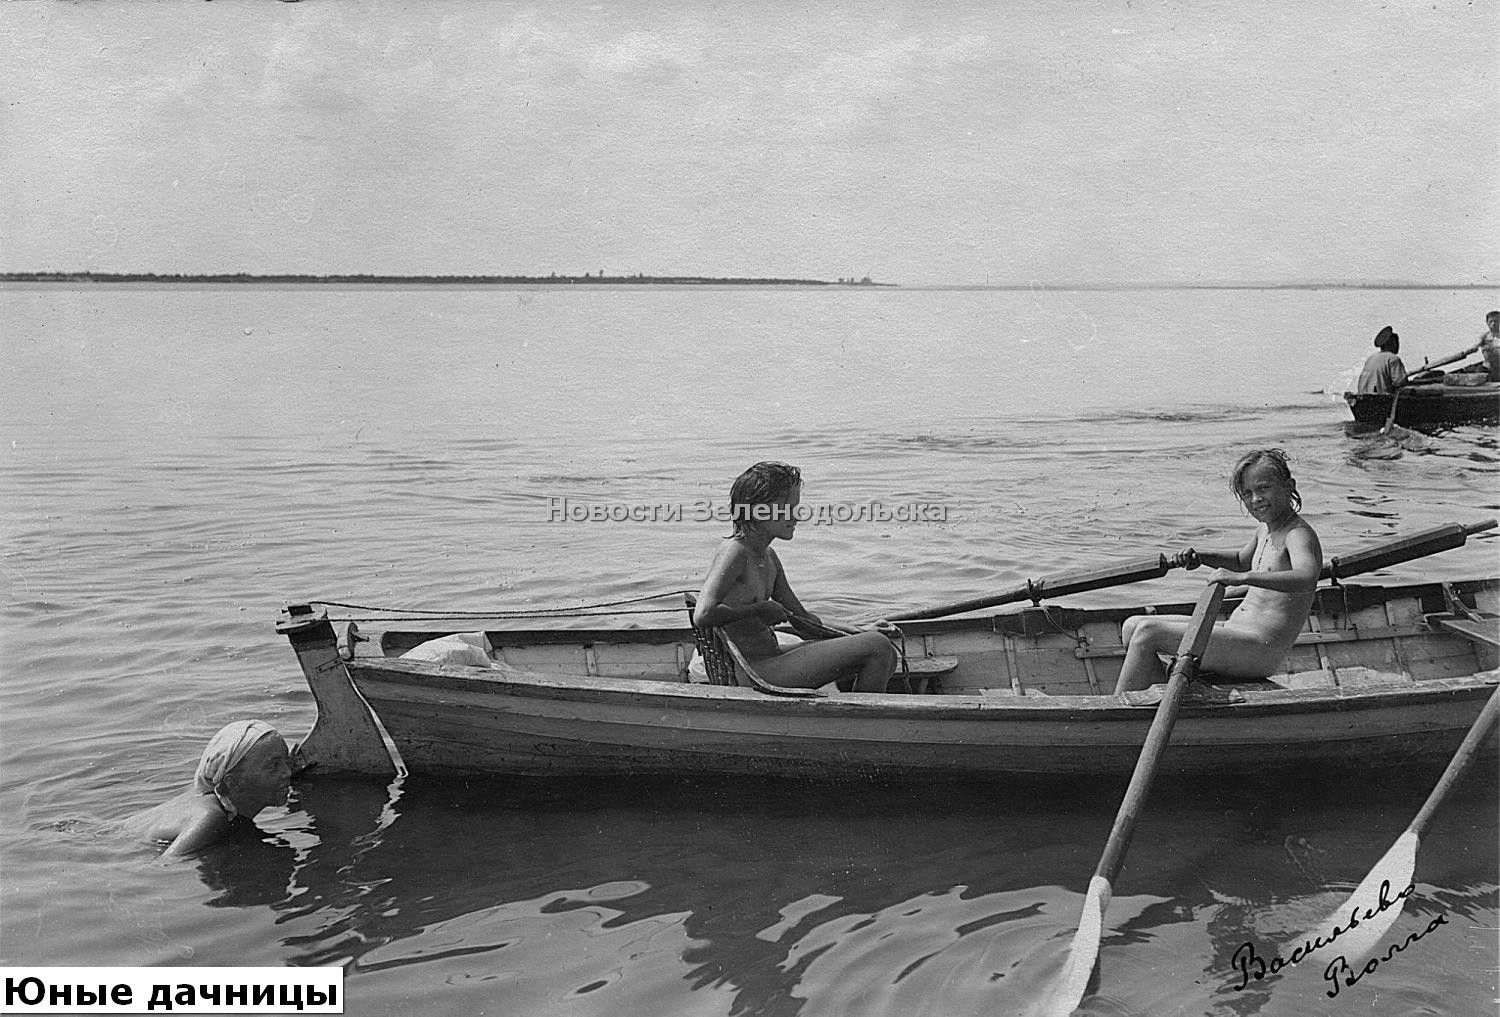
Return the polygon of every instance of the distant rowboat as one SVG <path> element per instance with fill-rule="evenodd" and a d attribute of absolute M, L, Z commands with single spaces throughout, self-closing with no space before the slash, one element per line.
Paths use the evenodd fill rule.
<path fill-rule="evenodd" d="M 1413 384 L 1401 389 L 1396 409 L 1395 422 L 1402 425 L 1484 423 L 1500 422 L 1500 383 L 1488 382 L 1477 385 L 1460 385 L 1441 381 Z M 1356 421 L 1361 424 L 1379 426 L 1388 418 L 1393 396 L 1389 394 L 1358 394 L 1345 392 L 1345 399 Z"/>
<path fill-rule="evenodd" d="M 1127 775 L 1155 713 L 1148 695 L 1110 695 L 1122 661 L 1121 621 L 1141 612 L 1188 613 L 1191 604 L 1095 609 L 1035 605 L 1016 612 L 902 623 L 907 656 L 932 676 L 933 689 L 919 694 L 852 694 L 782 697 L 745 687 L 695 683 L 689 669 L 695 637 L 690 627 L 619 629 L 516 628 L 514 620 L 470 623 L 466 645 L 473 665 L 406 658 L 401 654 L 455 630 L 450 621 L 364 632 L 352 621 L 341 621 L 342 639 L 322 607 L 290 605 L 277 627 L 293 644 L 318 706 L 317 725 L 298 751 L 304 765 L 388 775 L 396 772 L 380 731 L 385 731 L 410 773 L 437 775 L 766 775 L 812 779 Z M 1184 704 L 1163 763 L 1165 772 L 1244 775 L 1291 769 L 1409 766 L 1451 755 L 1500 678 L 1500 579 L 1466 582 L 1324 587 L 1282 673 L 1258 682 L 1208 681 Z"/>

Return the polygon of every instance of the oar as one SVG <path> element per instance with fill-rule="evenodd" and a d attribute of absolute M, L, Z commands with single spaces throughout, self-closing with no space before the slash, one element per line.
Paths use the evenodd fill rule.
<path fill-rule="evenodd" d="M 1424 360 L 1421 366 L 1414 374 L 1444 366 L 1464 359 L 1478 351 L 1480 346 L 1476 345 L 1459 352 L 1433 361 Z"/>
<path fill-rule="evenodd" d="M 1038 600 L 1133 583 L 1163 576 L 1174 567 L 1163 554 L 1155 558 L 1134 561 L 1107 568 L 1068 574 L 1050 579 L 1028 580 L 1025 584 L 999 594 L 911 611 L 890 618 L 895 622 L 931 619 L 1024 600 Z"/>
<path fill-rule="evenodd" d="M 1103 925 L 1103 914 L 1112 896 L 1112 883 L 1121 868 L 1138 817 L 1168 741 L 1188 682 L 1196 673 L 1224 597 L 1224 586 L 1211 582 L 1199 598 L 1172 665 L 1166 688 L 1153 720 L 1102 855 L 1089 884 L 1078 929 L 1072 942 L 1061 982 L 1054 990 L 1040 1014 L 1066 1016 L 1078 1007 L 1084 996 L 1096 962 Z"/>
<path fill-rule="evenodd" d="M 1225 593 L 1221 584 L 1214 583 L 1200 597 L 1171 669 L 1168 682 L 1103 854 L 1090 882 L 1078 930 L 1070 949 L 1063 976 L 1038 1013 L 1051 1017 L 1070 1014 L 1081 1003 L 1091 978 L 1102 933 L 1103 914 L 1112 893 L 1112 882 L 1120 868 L 1140 809 L 1168 739 L 1188 681 L 1195 674 Z M 1332 559 L 1322 571 L 1319 578 L 1340 578 L 1367 572 L 1461 546 L 1468 535 L 1497 527 L 1500 521 L 1493 519 L 1471 524 L 1447 524 L 1413 536 L 1379 544 L 1352 555 Z M 1490 725 L 1500 694 L 1498 690 L 1441 781 L 1411 828 L 1419 833 L 1441 798 L 1471 763 L 1483 734 L 1474 733 Z M 1368 896 L 1367 883 L 1378 891 L 1380 880 L 1373 872 L 1354 897 Z M 1411 837 L 1413 863 L 1416 839 Z M 1387 858 L 1398 854 L 1394 846 Z"/>
<path fill-rule="evenodd" d="M 1500 520 L 1490 519 L 1479 522 L 1466 524 L 1448 523 L 1413 535 L 1379 543 L 1349 555 L 1331 558 L 1321 571 L 1320 578 L 1337 580 L 1403 563 L 1464 545 L 1468 536 L 1500 526 Z"/>
<path fill-rule="evenodd" d="M 1159 578 L 1175 567 L 1164 554 L 1153 559 L 1143 559 L 1106 568 L 1068 574 L 1050 579 L 1030 580 L 1010 590 L 993 595 L 891 615 L 890 621 L 899 622 L 932 619 L 1025 600 L 1041 600 Z M 1380 543 L 1350 555 L 1331 559 L 1321 572 L 1320 579 L 1340 579 L 1407 561 L 1463 545 L 1469 535 L 1500 525 L 1495 519 L 1473 524 L 1448 523 L 1418 534 Z"/>
<path fill-rule="evenodd" d="M 1478 351 L 1480 347 L 1476 345 L 1469 348 L 1433 361 L 1425 359 L 1420 367 L 1409 373 L 1407 382 L 1402 384 L 1410 384 L 1412 379 L 1428 371 L 1433 370 L 1464 359 Z M 1391 414 L 1392 419 L 1394 415 L 1394 405 Z M 1391 425 L 1388 419 L 1386 429 Z M 1395 390 L 1399 393 L 1401 386 Z"/>
<path fill-rule="evenodd" d="M 1321 971 L 1326 967 L 1324 960 L 1303 964 L 1314 955 L 1331 959 L 1340 954 L 1351 971 L 1358 968 L 1360 959 L 1377 947 L 1399 915 L 1412 882 L 1420 838 L 1442 800 L 1459 783 L 1480 755 L 1480 746 L 1500 715 L 1500 688 L 1496 688 L 1414 820 L 1348 898 L 1311 931 L 1308 937 L 1283 949 L 1281 957 L 1297 957 L 1298 964 Z"/>
<path fill-rule="evenodd" d="M 1403 385 L 1397 385 L 1393 391 L 1391 405 L 1384 425 L 1379 433 L 1381 437 L 1385 437 L 1389 435 L 1391 428 L 1393 427 L 1401 394 L 1405 386 Z"/>

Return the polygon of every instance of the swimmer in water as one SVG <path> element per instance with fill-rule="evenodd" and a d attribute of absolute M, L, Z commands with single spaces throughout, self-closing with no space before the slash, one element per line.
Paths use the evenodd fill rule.
<path fill-rule="evenodd" d="M 248 820 L 267 807 L 284 805 L 288 798 L 292 769 L 287 745 L 275 729 L 258 720 L 232 722 L 216 733 L 205 748 L 195 775 L 193 786 L 165 803 L 131 817 L 122 824 L 123 833 L 144 840 L 168 843 L 162 858 L 186 857 L 226 837 L 237 819 Z"/>

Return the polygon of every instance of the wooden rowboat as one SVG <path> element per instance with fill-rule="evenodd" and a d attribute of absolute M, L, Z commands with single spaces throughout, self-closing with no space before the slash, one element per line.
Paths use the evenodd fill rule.
<path fill-rule="evenodd" d="M 518 628 L 512 619 L 464 624 L 475 666 L 402 658 L 403 653 L 461 628 L 438 621 L 361 631 L 353 621 L 331 622 L 324 607 L 289 605 L 277 626 L 294 647 L 319 708 L 316 726 L 297 751 L 301 764 L 386 775 L 397 773 L 381 730 L 413 775 L 761 775 L 821 779 L 873 776 L 892 778 L 1129 775 L 1155 711 L 1149 694 L 1110 695 L 1123 660 L 1120 623 L 1133 613 L 1190 613 L 1190 603 L 1095 610 L 1048 604 L 1005 613 L 903 622 L 905 653 L 918 669 L 934 673 L 931 690 L 918 694 L 839 694 L 794 698 L 691 680 L 692 628 Z M 1322 590 L 1283 672 L 1264 682 L 1206 681 L 1185 701 L 1162 765 L 1165 773 L 1247 775 L 1298 768 L 1440 765 L 1459 743 L 1500 677 L 1500 579 L 1450 583 L 1333 586 Z"/>
<path fill-rule="evenodd" d="M 1439 382 L 1411 384 L 1401 390 L 1396 408 L 1395 422 L 1402 425 L 1484 423 L 1500 422 L 1500 383 L 1488 382 L 1476 386 Z M 1361 425 L 1381 426 L 1387 421 L 1393 396 L 1389 394 L 1358 394 L 1345 392 L 1345 399 L 1356 421 Z"/>

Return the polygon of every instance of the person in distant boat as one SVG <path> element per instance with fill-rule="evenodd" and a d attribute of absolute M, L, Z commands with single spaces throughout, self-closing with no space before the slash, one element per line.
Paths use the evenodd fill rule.
<path fill-rule="evenodd" d="M 1490 382 L 1500 381 L 1500 311 L 1491 311 L 1486 314 L 1486 331 L 1481 334 L 1475 346 L 1463 352 L 1463 356 L 1476 352 L 1482 357 L 1481 362 L 1456 369 L 1456 373 L 1486 373 Z"/>
<path fill-rule="evenodd" d="M 1204 669 L 1229 678 L 1261 679 L 1276 671 L 1307 620 L 1323 563 L 1318 535 L 1297 513 L 1302 503 L 1284 451 L 1277 448 L 1252 451 L 1237 461 L 1230 485 L 1239 501 L 1260 524 L 1254 536 L 1239 550 L 1199 551 L 1189 548 L 1173 557 L 1173 564 L 1190 570 L 1204 564 L 1216 568 L 1205 581 L 1250 588 L 1227 620 L 1217 623 L 1201 662 Z M 1128 648 L 1115 693 L 1139 690 L 1166 679 L 1158 653 L 1174 654 L 1190 622 L 1186 617 L 1150 616 L 1129 617 L 1122 626 L 1122 640 Z"/>
<path fill-rule="evenodd" d="M 288 797 L 292 769 L 287 745 L 275 728 L 257 720 L 231 722 L 216 733 L 205 748 L 195 774 L 193 786 L 163 804 L 124 820 L 123 832 L 139 839 L 168 843 L 162 857 L 172 858 L 190 855 L 226 837 L 238 819 L 248 820 L 267 807 L 284 805 Z"/>
<path fill-rule="evenodd" d="M 1356 390 L 1360 394 L 1388 394 L 1394 392 L 1407 381 L 1407 372 L 1399 355 L 1399 335 L 1388 325 L 1381 329 L 1373 341 L 1377 351 L 1368 357 L 1360 373 Z"/>
<path fill-rule="evenodd" d="M 733 531 L 716 553 L 692 616 L 695 627 L 719 627 L 769 683 L 783 686 L 813 688 L 835 680 L 843 691 L 884 692 L 899 659 L 890 639 L 877 630 L 860 631 L 847 626 L 827 623 L 808 612 L 791 589 L 772 542 L 794 538 L 802 487 L 798 468 L 775 462 L 758 462 L 738 477 L 732 486 L 730 496 Z M 771 625 L 801 619 L 849 634 L 810 641 L 782 650 Z"/>

